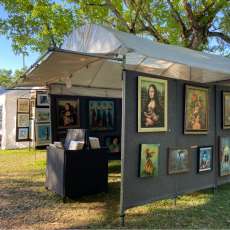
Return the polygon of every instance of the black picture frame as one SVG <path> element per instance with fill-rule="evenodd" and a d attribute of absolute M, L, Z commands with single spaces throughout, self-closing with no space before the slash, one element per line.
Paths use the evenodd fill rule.
<path fill-rule="evenodd" d="M 213 162 L 214 156 L 213 158 L 214 154 L 214 149 L 212 145 L 208 145 L 210 146 L 199 146 L 197 149 L 197 173 L 201 174 L 206 173 L 213 171 Z M 200 168 L 201 162 L 201 152 L 203 149 L 207 149 L 210 148 L 211 150 L 210 164 L 210 168 L 206 169 L 202 169 Z"/>
<path fill-rule="evenodd" d="M 29 127 L 22 127 L 18 128 L 17 126 L 16 131 L 16 142 L 22 142 L 31 141 L 30 137 L 29 136 Z M 20 139 L 20 131 L 22 131 L 23 129 L 24 131 L 27 130 L 27 137 L 22 139 L 21 137 Z"/>
<path fill-rule="evenodd" d="M 41 108 L 45 108 L 50 107 L 50 98 L 48 92 L 42 91 L 37 91 L 36 94 L 36 107 Z M 42 103 L 40 99 L 42 95 L 43 96 L 47 99 L 43 100 L 45 101 L 43 102 Z"/>

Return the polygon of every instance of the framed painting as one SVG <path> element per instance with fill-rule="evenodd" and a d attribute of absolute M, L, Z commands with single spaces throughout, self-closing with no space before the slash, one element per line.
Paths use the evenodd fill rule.
<path fill-rule="evenodd" d="M 45 123 L 50 122 L 51 118 L 50 120 L 50 109 L 48 108 L 37 108 L 36 111 L 36 122 L 47 122 Z"/>
<path fill-rule="evenodd" d="M 106 136 L 104 139 L 105 146 L 108 148 L 111 153 L 117 153 L 121 151 L 120 137 L 118 136 Z"/>
<path fill-rule="evenodd" d="M 139 76 L 138 81 L 138 132 L 159 132 L 168 130 L 168 119 L 167 115 L 168 101 L 168 84 L 167 80 L 164 80 L 155 78 L 145 77 Z"/>
<path fill-rule="evenodd" d="M 219 159 L 220 167 L 219 165 L 220 171 L 220 176 L 225 176 L 230 175 L 230 135 L 229 137 L 225 136 L 227 137 L 220 137 L 219 152 Z"/>
<path fill-rule="evenodd" d="M 168 173 L 169 175 L 173 174 L 177 174 L 189 172 L 191 167 L 190 165 L 191 161 L 191 156 L 189 151 L 187 150 L 189 149 L 177 148 L 169 148 L 168 155 Z"/>
<path fill-rule="evenodd" d="M 20 113 L 29 113 L 30 111 L 30 100 L 27 98 L 18 98 L 17 101 L 17 112 Z"/>
<path fill-rule="evenodd" d="M 187 134 L 207 134 L 208 132 L 209 118 L 209 92 L 208 88 L 202 87 L 198 87 L 189 85 L 185 85 L 185 105 L 184 126 L 184 133 Z"/>
<path fill-rule="evenodd" d="M 35 118 L 35 114 L 36 100 L 34 99 L 30 99 L 30 119 L 31 119 Z"/>
<path fill-rule="evenodd" d="M 113 130 L 115 127 L 115 108 L 114 101 L 112 100 L 89 100 L 89 128 L 94 131 L 104 131 Z"/>
<path fill-rule="evenodd" d="M 79 128 L 80 126 L 80 107 L 79 98 L 69 99 L 60 98 L 58 99 L 57 100 L 57 127 L 60 128 Z"/>
<path fill-rule="evenodd" d="M 141 144 L 140 156 L 139 171 L 139 176 L 143 178 L 144 177 L 151 177 L 158 176 L 159 160 L 159 151 L 160 145 L 158 144 Z"/>
<path fill-rule="evenodd" d="M 36 124 L 36 146 L 38 146 L 47 145 L 51 143 L 51 124 L 47 123 L 49 124 Z"/>
<path fill-rule="evenodd" d="M 17 131 L 17 141 L 29 141 L 29 128 L 18 128 Z"/>
<path fill-rule="evenodd" d="M 17 116 L 17 127 L 21 127 L 19 128 L 24 127 L 29 127 L 30 123 L 29 125 L 29 112 L 28 114 L 24 113 L 26 114 L 20 113 L 18 113 Z"/>
<path fill-rule="evenodd" d="M 37 100 L 36 99 L 37 103 L 37 107 L 49 107 L 50 105 L 49 101 L 49 97 L 48 93 L 44 92 L 37 92 L 36 98 Z"/>
<path fill-rule="evenodd" d="M 223 129 L 230 129 L 230 92 L 223 92 L 223 97 L 222 95 L 223 100 L 222 98 L 223 102 L 222 102 L 223 104 Z"/>
<path fill-rule="evenodd" d="M 203 147 L 199 147 L 198 150 L 198 173 L 207 172 L 212 171 L 213 165 L 213 147 L 211 146 L 205 146 Z"/>

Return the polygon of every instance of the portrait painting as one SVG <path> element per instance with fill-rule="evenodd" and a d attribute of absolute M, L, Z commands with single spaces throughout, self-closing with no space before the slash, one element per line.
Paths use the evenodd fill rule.
<path fill-rule="evenodd" d="M 203 172 L 207 172 L 212 170 L 213 160 L 213 148 L 212 146 L 208 146 L 206 147 L 199 147 L 198 150 L 198 171 L 199 173 Z"/>
<path fill-rule="evenodd" d="M 79 98 L 75 98 L 73 99 L 58 99 L 57 102 L 57 114 L 58 128 L 76 128 L 80 127 L 80 111 Z"/>
<path fill-rule="evenodd" d="M 49 108 L 37 108 L 36 111 L 36 121 L 39 122 L 50 122 L 50 112 Z"/>
<path fill-rule="evenodd" d="M 116 153 L 121 151 L 120 137 L 116 136 L 108 136 L 106 137 L 105 138 L 105 145 L 109 150 L 112 153 Z"/>
<path fill-rule="evenodd" d="M 115 126 L 114 101 L 112 100 L 90 100 L 89 103 L 89 127 L 91 130 L 98 131 L 102 131 L 113 130 Z"/>
<path fill-rule="evenodd" d="M 51 143 L 51 126 L 48 122 L 48 124 L 36 124 L 36 145 L 39 146 L 43 145 L 47 145 Z"/>
<path fill-rule="evenodd" d="M 220 137 L 219 151 L 220 169 L 220 176 L 223 176 L 230 175 L 230 136 L 228 137 Z"/>
<path fill-rule="evenodd" d="M 29 127 L 29 114 L 24 113 L 26 114 L 18 113 L 17 116 L 17 127 Z"/>
<path fill-rule="evenodd" d="M 138 80 L 138 132 L 156 132 L 167 131 L 168 127 L 167 113 L 168 101 L 168 84 L 166 80 L 159 79 L 155 78 L 145 77 L 139 77 Z"/>
<path fill-rule="evenodd" d="M 208 132 L 209 115 L 208 111 L 209 107 L 209 93 L 208 88 L 202 87 L 198 87 L 189 85 L 185 85 L 185 108 L 184 129 L 184 133 L 187 134 L 207 134 Z"/>
<path fill-rule="evenodd" d="M 190 171 L 190 165 L 191 159 L 190 152 L 186 149 L 174 148 L 170 148 L 168 154 L 168 174 L 174 174 L 185 173 Z"/>
<path fill-rule="evenodd" d="M 17 131 L 17 141 L 25 141 L 29 140 L 29 128 L 18 128 Z"/>
<path fill-rule="evenodd" d="M 17 103 L 17 112 L 20 113 L 29 113 L 30 111 L 30 100 L 27 98 L 18 98 Z"/>
<path fill-rule="evenodd" d="M 160 145 L 158 144 L 141 144 L 140 160 L 139 171 L 139 176 L 142 177 L 151 177 L 158 176 L 159 160 L 159 151 Z"/>
<path fill-rule="evenodd" d="M 223 92 L 223 128 L 226 129 L 230 129 L 230 92 Z"/>
<path fill-rule="evenodd" d="M 44 92 L 37 92 L 37 106 L 40 107 L 49 107 L 50 103 L 49 102 L 49 97 L 48 93 Z"/>

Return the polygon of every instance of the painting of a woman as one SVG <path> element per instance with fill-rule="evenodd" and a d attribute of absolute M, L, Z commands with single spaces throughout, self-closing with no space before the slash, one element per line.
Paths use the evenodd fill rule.
<path fill-rule="evenodd" d="M 138 86 L 138 123 L 138 131 L 141 132 L 167 131 L 167 81 L 159 79 L 142 77 L 139 77 Z"/>

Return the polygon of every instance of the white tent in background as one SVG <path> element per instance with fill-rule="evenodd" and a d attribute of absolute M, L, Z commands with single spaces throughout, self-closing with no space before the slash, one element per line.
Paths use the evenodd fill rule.
<path fill-rule="evenodd" d="M 169 78 L 180 79 L 197 82 L 204 83 L 218 82 L 225 81 L 230 79 L 230 59 L 211 54 L 204 53 L 176 46 L 162 44 L 127 33 L 117 31 L 107 27 L 98 25 L 85 25 L 73 31 L 70 35 L 66 37 L 61 49 L 51 49 L 36 63 L 27 71 L 21 85 L 39 86 L 59 84 L 55 89 L 51 87 L 55 94 L 64 90 L 66 84 L 70 83 L 78 88 L 78 93 L 96 96 L 113 96 L 121 97 L 122 83 L 121 74 L 122 76 L 122 69 L 132 70 L 151 74 L 164 76 Z M 59 85 L 64 83 L 64 87 Z"/>

